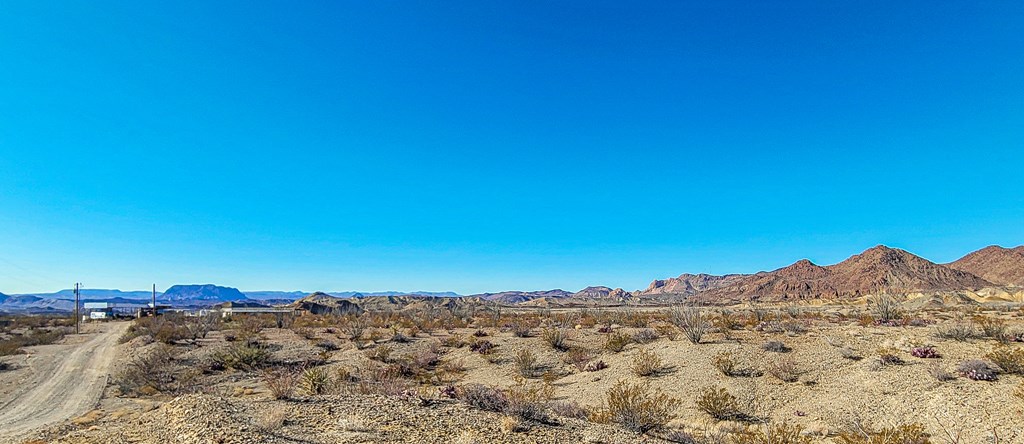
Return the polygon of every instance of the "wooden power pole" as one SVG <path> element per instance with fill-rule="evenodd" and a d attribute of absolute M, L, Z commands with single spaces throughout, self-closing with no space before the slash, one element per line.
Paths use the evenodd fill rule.
<path fill-rule="evenodd" d="M 151 304 L 152 310 L 152 314 L 154 318 L 156 315 L 156 289 L 155 284 L 153 284 L 152 289 L 152 306 Z"/>
<path fill-rule="evenodd" d="M 75 307 L 74 311 L 75 319 L 76 334 L 80 334 L 80 326 L 81 318 L 79 309 L 80 303 L 80 283 L 75 283 L 74 293 L 75 295 Z"/>

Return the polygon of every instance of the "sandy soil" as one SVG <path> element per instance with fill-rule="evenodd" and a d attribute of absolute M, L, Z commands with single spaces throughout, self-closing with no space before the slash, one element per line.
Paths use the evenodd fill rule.
<path fill-rule="evenodd" d="M 17 369 L 0 374 L 0 385 L 3 389 L 0 400 L 0 442 L 16 442 L 34 431 L 84 413 L 89 410 L 97 403 L 106 384 L 110 367 L 116 355 L 115 350 L 117 339 L 127 329 L 128 322 L 88 324 L 83 334 L 68 336 L 58 344 L 26 348 L 26 354 L 8 359 Z"/>

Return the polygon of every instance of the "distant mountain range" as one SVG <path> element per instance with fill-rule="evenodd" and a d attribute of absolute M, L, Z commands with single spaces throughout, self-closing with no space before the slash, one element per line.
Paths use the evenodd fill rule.
<path fill-rule="evenodd" d="M 710 275 L 685 273 L 673 278 L 655 280 L 645 289 L 632 292 L 603 286 L 591 286 L 574 293 L 559 289 L 539 291 L 510 291 L 461 296 L 453 292 L 362 292 L 350 291 L 310 293 L 299 291 L 256 291 L 242 292 L 237 289 L 209 284 L 175 285 L 156 295 L 158 302 L 183 307 L 208 306 L 226 302 L 286 304 L 305 299 L 306 303 L 336 299 L 381 299 L 360 306 L 414 303 L 419 298 L 441 304 L 447 299 L 541 306 L 552 304 L 596 302 L 607 303 L 696 298 L 713 303 L 753 301 L 778 301 L 846 299 L 881 293 L 904 294 L 930 292 L 973 291 L 994 288 L 1017 299 L 1024 296 L 1024 246 L 1012 248 L 989 246 L 946 264 L 937 264 L 903 250 L 879 245 L 836 264 L 821 266 L 804 259 L 779 269 L 749 274 Z M 0 311 L 71 311 L 74 297 L 70 289 L 54 293 L 7 295 L 0 293 Z M 81 300 L 134 304 L 147 303 L 152 296 L 152 292 L 94 289 L 84 289 Z"/>

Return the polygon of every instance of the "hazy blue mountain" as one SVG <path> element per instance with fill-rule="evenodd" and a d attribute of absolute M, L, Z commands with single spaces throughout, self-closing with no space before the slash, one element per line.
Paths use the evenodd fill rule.
<path fill-rule="evenodd" d="M 418 291 L 411 292 L 393 291 L 370 292 L 350 291 L 336 291 L 334 292 L 319 292 L 321 293 L 336 297 L 345 298 L 377 296 L 420 296 L 443 297 L 459 297 L 460 295 L 454 292 L 440 292 Z M 249 299 L 258 300 L 272 300 L 279 301 L 283 300 L 294 301 L 305 297 L 315 292 L 299 291 L 276 291 L 262 290 L 260 291 L 245 291 L 244 293 Z"/>
<path fill-rule="evenodd" d="M 175 285 L 167 289 L 158 300 L 171 303 L 173 305 L 179 304 L 190 305 L 215 304 L 222 302 L 247 300 L 248 298 L 236 288 L 218 286 L 211 284 L 194 284 L 192 285 Z"/>
<path fill-rule="evenodd" d="M 81 298 L 84 299 L 102 300 L 118 298 L 124 299 L 143 300 L 150 300 L 152 296 L 152 291 L 123 291 L 115 289 L 81 289 Z M 71 288 L 52 293 L 41 293 L 21 294 L 16 296 L 35 296 L 47 299 L 55 299 L 74 300 L 74 292 Z M 158 299 L 162 295 L 158 291 L 157 295 Z"/>

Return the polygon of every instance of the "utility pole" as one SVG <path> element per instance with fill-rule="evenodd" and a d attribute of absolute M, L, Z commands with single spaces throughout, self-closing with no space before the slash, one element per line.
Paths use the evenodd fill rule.
<path fill-rule="evenodd" d="M 76 323 L 75 325 L 76 329 L 76 334 L 80 334 L 80 324 L 81 318 L 79 310 L 80 300 L 80 283 L 75 283 L 74 293 L 75 295 L 75 307 L 74 312 Z"/>
<path fill-rule="evenodd" d="M 152 306 L 151 304 L 152 310 L 152 314 L 155 318 L 156 314 L 156 289 L 155 284 L 153 284 L 152 291 Z"/>

